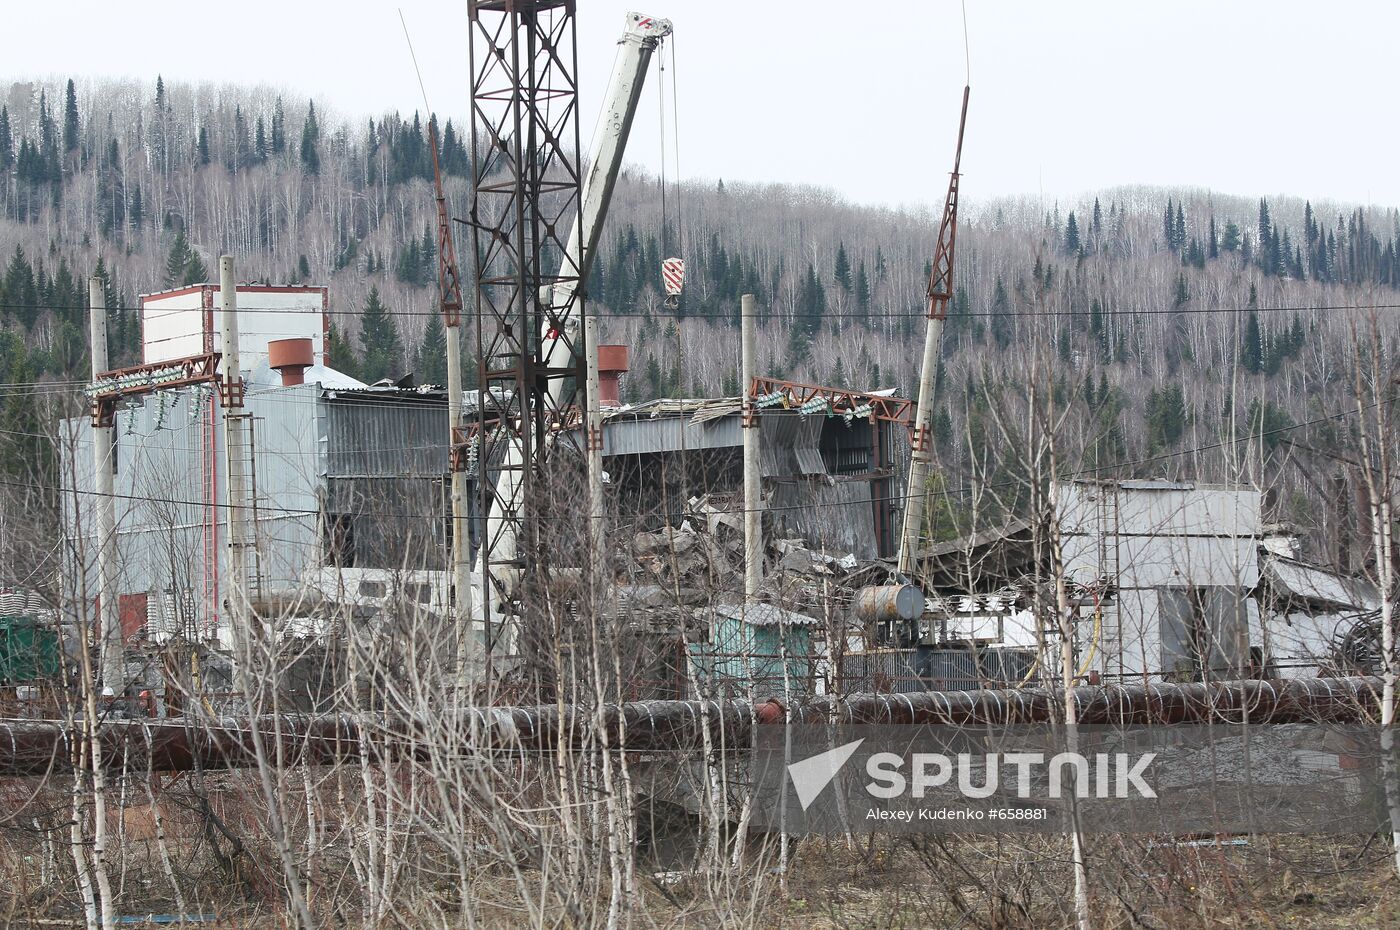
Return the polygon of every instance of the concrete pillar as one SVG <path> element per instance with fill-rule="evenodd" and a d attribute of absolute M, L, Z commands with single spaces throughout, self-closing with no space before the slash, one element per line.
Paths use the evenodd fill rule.
<path fill-rule="evenodd" d="M 94 425 L 92 432 L 96 522 L 95 540 L 97 568 L 99 652 L 101 686 L 119 696 L 125 692 L 126 682 L 124 646 L 121 634 L 117 575 L 116 504 L 114 494 L 114 427 Z M 95 275 L 89 280 L 91 373 L 94 381 L 109 368 L 104 281 Z"/>
<path fill-rule="evenodd" d="M 589 315 L 584 320 L 586 379 L 586 415 L 585 419 L 589 500 L 589 532 L 592 548 L 590 562 L 600 573 L 604 566 L 604 555 L 606 551 L 605 504 L 603 481 L 603 435 L 602 428 L 598 334 L 596 317 Z M 599 574 L 599 580 L 604 580 L 605 574 Z"/>
<path fill-rule="evenodd" d="M 932 438 L 931 423 L 934 389 L 943 321 L 941 315 L 930 315 L 927 326 L 911 454 L 910 479 L 907 489 L 899 548 L 898 571 L 908 578 L 914 570 L 924 519 L 924 501 L 932 460 Z"/>
<path fill-rule="evenodd" d="M 236 287 L 232 257 L 222 256 L 219 263 L 222 331 L 220 373 L 223 386 L 222 399 L 226 462 L 225 476 L 228 532 L 227 536 L 228 620 L 236 624 L 247 624 L 251 618 L 249 612 L 252 577 L 249 568 L 254 546 L 253 512 L 249 470 L 251 450 L 248 441 L 247 418 L 243 408 Z"/>
<path fill-rule="evenodd" d="M 744 294 L 741 299 L 741 389 L 743 396 L 742 428 L 743 452 L 745 589 L 746 600 L 754 600 L 758 595 L 763 575 L 763 560 L 760 440 L 761 439 L 755 398 L 750 390 L 756 374 L 756 300 L 753 294 Z"/>
<path fill-rule="evenodd" d="M 475 677 L 472 672 L 479 651 L 473 625 L 473 600 L 471 582 L 470 535 L 470 512 L 466 469 L 464 465 L 451 471 L 450 481 L 453 539 L 451 558 L 454 613 L 457 623 L 459 680 L 465 686 Z M 463 396 L 460 322 L 445 326 L 449 425 L 449 444 L 453 443 L 463 425 Z M 480 472 L 485 475 L 484 464 Z"/>

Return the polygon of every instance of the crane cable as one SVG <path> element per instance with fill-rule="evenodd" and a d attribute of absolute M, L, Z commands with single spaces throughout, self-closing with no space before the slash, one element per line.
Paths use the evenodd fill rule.
<path fill-rule="evenodd" d="M 673 139 L 672 157 L 675 162 L 674 180 L 677 223 L 674 253 L 671 248 L 670 217 L 667 200 L 666 93 L 665 39 L 657 52 L 658 74 L 658 100 L 660 149 L 661 229 L 660 243 L 663 261 L 662 274 L 666 308 L 673 310 L 679 309 L 679 298 L 684 276 L 684 216 L 682 205 L 680 181 L 678 106 L 678 94 L 675 77 L 676 69 L 675 40 L 672 34 L 669 45 L 671 56 L 671 90 L 672 98 L 671 119 Z M 673 289 L 668 279 L 668 268 L 674 261 L 679 263 L 675 270 L 679 278 Z"/>

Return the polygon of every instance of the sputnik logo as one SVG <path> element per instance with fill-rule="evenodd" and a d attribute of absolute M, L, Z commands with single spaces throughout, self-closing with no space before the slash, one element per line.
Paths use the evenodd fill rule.
<path fill-rule="evenodd" d="M 786 766 L 794 786 L 802 810 L 806 811 L 862 744 L 865 739 L 860 739 Z"/>

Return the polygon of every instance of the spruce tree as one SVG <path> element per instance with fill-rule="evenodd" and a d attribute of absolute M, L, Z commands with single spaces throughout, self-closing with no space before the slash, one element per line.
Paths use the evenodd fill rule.
<path fill-rule="evenodd" d="M 303 126 L 300 148 L 300 158 L 306 173 L 314 175 L 319 173 L 320 161 L 318 146 L 319 142 L 319 128 L 315 113 L 314 102 L 309 102 L 307 116 Z"/>
<path fill-rule="evenodd" d="M 1241 245 L 1241 232 L 1239 227 L 1233 222 L 1227 222 L 1221 240 L 1221 249 L 1229 253 L 1233 253 L 1239 249 Z"/>
<path fill-rule="evenodd" d="M 191 249 L 189 261 L 186 267 L 182 283 L 184 287 L 208 282 L 210 277 L 207 269 L 201 257 L 196 250 Z"/>
<path fill-rule="evenodd" d="M 192 256 L 192 252 L 183 229 L 178 229 L 169 251 L 166 263 L 166 287 L 180 286 L 184 281 L 189 264 Z"/>
<path fill-rule="evenodd" d="M 1187 282 L 1183 273 L 1179 272 L 1173 287 L 1173 295 L 1174 307 L 1179 308 L 1186 304 L 1190 298 L 1189 290 Z"/>
<path fill-rule="evenodd" d="M 848 256 L 843 242 L 838 244 L 838 248 L 835 259 L 833 276 L 835 283 L 848 293 L 852 290 L 851 270 Z"/>
<path fill-rule="evenodd" d="M 210 151 L 206 126 L 201 125 L 198 132 L 197 143 L 198 160 L 200 165 L 208 165 L 210 162 Z"/>
<path fill-rule="evenodd" d="M 401 345 L 396 325 L 381 299 L 377 286 L 372 286 L 362 313 L 360 340 L 362 348 L 362 379 L 372 383 L 396 373 L 401 366 Z"/>
<path fill-rule="evenodd" d="M 871 297 L 870 284 L 863 259 L 858 266 L 855 282 L 855 294 L 860 311 L 869 311 Z"/>
<path fill-rule="evenodd" d="M 1257 312 L 1251 309 L 1246 316 L 1246 322 L 1240 348 L 1240 364 L 1245 371 L 1256 374 L 1262 372 L 1264 368 L 1263 338 Z"/>
<path fill-rule="evenodd" d="M 419 383 L 445 386 L 447 379 L 446 346 L 444 325 L 439 314 L 434 313 L 429 316 L 422 342 L 419 347 L 415 361 L 414 370 Z"/>
<path fill-rule="evenodd" d="M 63 148 L 65 153 L 72 153 L 78 149 L 80 142 L 80 126 L 78 108 L 74 82 L 71 78 L 67 81 L 65 96 L 65 110 L 63 130 Z"/>
<path fill-rule="evenodd" d="M 1081 250 L 1081 245 L 1079 229 L 1074 211 L 1071 210 L 1068 215 L 1064 244 L 1065 252 L 1070 255 L 1077 255 Z"/>
<path fill-rule="evenodd" d="M 358 378 L 359 374 L 358 363 L 351 348 L 344 339 L 338 327 L 333 322 L 329 328 L 327 339 L 327 354 L 330 367 L 335 370 L 352 377 Z"/>
<path fill-rule="evenodd" d="M 286 147 L 285 120 L 285 113 L 282 99 L 280 95 L 276 100 L 271 122 L 270 137 L 271 153 L 280 154 L 284 152 Z"/>
<path fill-rule="evenodd" d="M 7 107 L 0 105 L 0 172 L 7 172 L 13 167 L 15 162 L 12 131 Z"/>

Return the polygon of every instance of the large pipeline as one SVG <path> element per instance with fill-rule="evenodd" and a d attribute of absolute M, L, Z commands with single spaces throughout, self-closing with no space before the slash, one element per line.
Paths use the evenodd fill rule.
<path fill-rule="evenodd" d="M 97 729 L 105 764 L 134 770 L 179 771 L 255 766 L 252 727 L 260 728 L 269 754 L 279 750 L 283 763 L 326 764 L 364 751 L 425 757 L 435 753 L 472 751 L 537 752 L 563 746 L 587 750 L 605 744 L 639 752 L 699 749 L 704 725 L 709 724 L 713 746 L 746 747 L 753 725 L 841 723 L 970 725 L 1047 722 L 1063 716 L 1062 692 L 1047 689 L 1029 689 L 853 695 L 843 698 L 816 698 L 786 707 L 781 702 L 647 701 L 608 705 L 599 714 L 589 708 L 485 707 L 418 720 L 383 714 L 219 718 L 107 719 Z M 1084 686 L 1073 689 L 1080 724 L 1169 724 L 1213 721 L 1223 723 L 1364 722 L 1375 720 L 1381 684 L 1377 678 L 1351 677 L 1282 680 Z M 0 776 L 37 776 L 70 769 L 81 728 L 58 720 L 0 720 Z"/>

